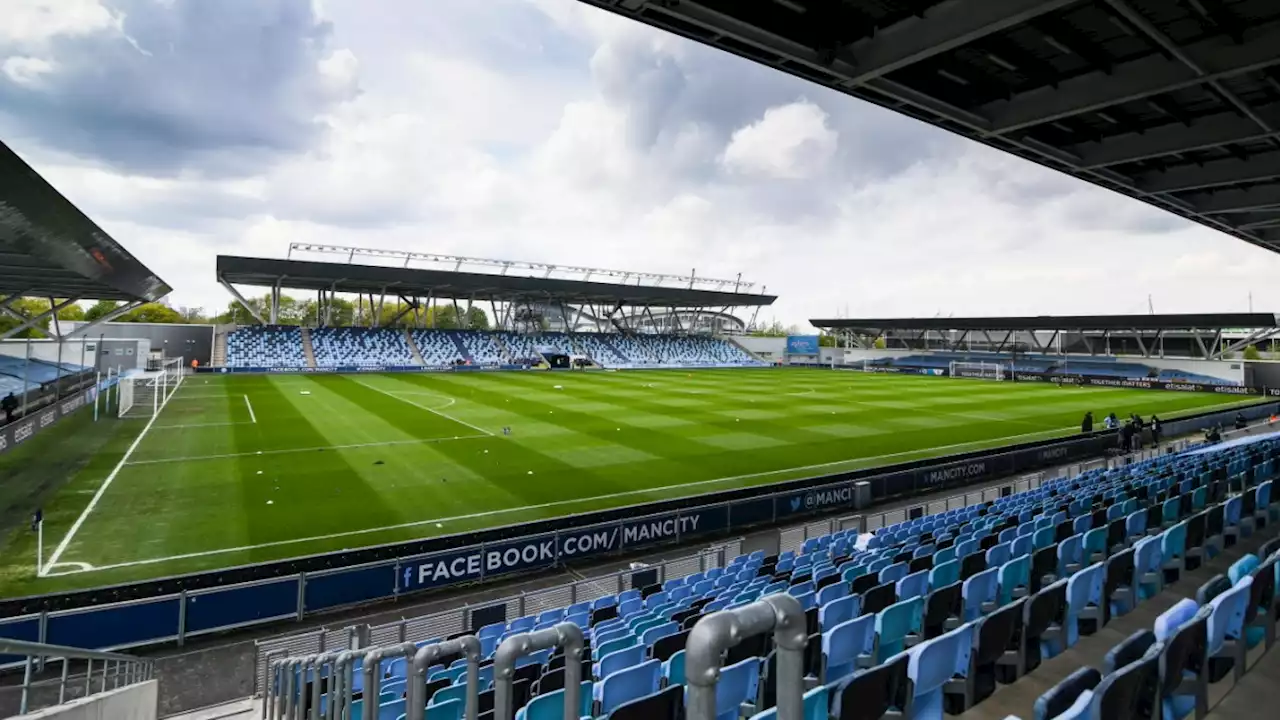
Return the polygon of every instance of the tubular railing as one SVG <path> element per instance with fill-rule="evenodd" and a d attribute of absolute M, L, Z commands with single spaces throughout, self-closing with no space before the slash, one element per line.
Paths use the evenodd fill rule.
<path fill-rule="evenodd" d="M 20 688 L 19 715 L 30 711 L 33 691 L 44 686 L 52 686 L 55 680 L 39 680 L 36 676 L 48 663 L 60 663 L 57 704 L 154 679 L 154 663 L 149 660 L 122 654 L 10 639 L 0 638 L 0 656 L 7 655 L 25 656 L 23 679 Z M 72 662 L 84 661 L 83 679 L 76 673 L 71 672 Z"/>
<path fill-rule="evenodd" d="M 714 613 L 699 620 L 690 633 L 686 648 L 686 680 L 688 697 L 687 720 L 713 720 L 717 717 L 716 686 L 719 680 L 724 653 L 748 637 L 772 631 L 777 655 L 777 720 L 801 720 L 804 688 L 803 655 L 807 640 L 805 612 L 797 599 L 787 594 L 775 594 L 739 608 Z M 499 716 L 494 720 L 510 720 Z"/>
<path fill-rule="evenodd" d="M 513 689 L 516 664 L 520 658 L 542 650 L 559 647 L 564 649 L 565 657 L 564 708 L 563 720 L 578 720 L 581 701 L 582 665 L 581 660 L 585 643 L 582 629 L 572 623 L 565 622 L 544 630 L 513 635 L 502 641 L 495 654 L 494 667 L 495 682 L 494 709 L 494 720 L 512 720 L 514 716 Z M 475 694 L 476 688 L 472 684 L 470 693 Z"/>

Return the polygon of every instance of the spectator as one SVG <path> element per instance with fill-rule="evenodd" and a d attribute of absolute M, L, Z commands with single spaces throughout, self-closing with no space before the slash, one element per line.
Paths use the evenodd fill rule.
<path fill-rule="evenodd" d="M 1150 424 L 1153 441 L 1154 445 L 1158 446 L 1160 442 L 1160 438 L 1162 431 L 1162 426 L 1161 422 L 1157 416 L 1153 414 Z"/>
<path fill-rule="evenodd" d="M 1117 428 L 1116 419 L 1114 413 L 1109 415 L 1104 418 L 1104 427 L 1109 430 L 1115 429 Z"/>
<path fill-rule="evenodd" d="M 1130 451 L 1134 435 L 1134 427 L 1131 421 L 1126 421 L 1124 425 L 1120 428 L 1119 435 L 1120 440 L 1119 445 L 1122 453 L 1127 453 Z"/>
<path fill-rule="evenodd" d="M 19 403 L 16 397 L 10 391 L 0 402 L 0 408 L 4 411 L 6 419 L 6 423 L 11 423 L 14 419 L 14 414 L 18 408 Z"/>
<path fill-rule="evenodd" d="M 1085 415 L 1082 421 L 1081 428 L 1081 432 L 1086 434 L 1092 432 L 1093 428 L 1093 419 L 1092 412 L 1088 411 Z"/>
<path fill-rule="evenodd" d="M 1242 430 L 1247 428 L 1247 421 L 1245 417 L 1242 412 L 1238 412 L 1236 416 L 1234 425 L 1236 430 Z"/>

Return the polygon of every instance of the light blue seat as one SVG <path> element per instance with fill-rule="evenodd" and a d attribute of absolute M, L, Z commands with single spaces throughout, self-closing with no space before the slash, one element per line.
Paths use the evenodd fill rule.
<path fill-rule="evenodd" d="M 835 583 L 826 586 L 817 591 L 816 596 L 816 603 L 821 608 L 841 598 L 848 596 L 850 588 L 846 583 Z M 770 594 L 766 592 L 766 595 Z"/>
<path fill-rule="evenodd" d="M 929 583 L 931 589 L 936 589 L 950 585 L 959 581 L 960 563 L 955 560 L 948 560 L 944 562 L 937 562 L 930 572 Z M 944 552 L 952 548 L 947 548 Z"/>
<path fill-rule="evenodd" d="M 965 580 L 962 586 L 963 610 L 963 620 L 967 622 L 975 620 L 994 610 L 999 604 L 999 597 L 998 568 L 992 568 L 976 574 Z"/>
<path fill-rule="evenodd" d="M 1035 550 L 1038 550 L 1053 546 L 1055 538 L 1055 528 L 1051 527 L 1047 527 L 1036 530 L 1033 536 L 1033 546 Z"/>
<path fill-rule="evenodd" d="M 662 663 L 662 677 L 667 685 L 682 685 L 685 681 L 685 665 L 686 651 L 682 649 L 676 652 L 666 661 Z"/>
<path fill-rule="evenodd" d="M 1170 582 L 1176 582 L 1185 568 L 1187 521 L 1182 521 L 1167 529 L 1160 537 L 1161 541 L 1162 569 L 1166 574 L 1172 574 L 1173 578 Z"/>
<path fill-rule="evenodd" d="M 1211 607 L 1200 608 L 1193 600 L 1183 599 L 1157 617 L 1153 625 L 1156 638 L 1165 647 L 1161 653 L 1160 670 L 1162 676 L 1166 673 L 1166 665 L 1171 659 L 1170 652 L 1178 648 L 1180 637 L 1189 634 L 1204 633 L 1207 639 L 1207 623 L 1212 611 Z M 1200 668 L 1200 677 L 1193 676 L 1186 667 L 1182 668 L 1181 682 L 1175 684 L 1162 677 L 1162 689 L 1161 704 L 1163 720 L 1179 720 L 1188 716 L 1199 706 L 1207 711 L 1207 684 L 1202 680 L 1207 671 L 1205 658 L 1196 659 L 1186 658 L 1186 665 L 1194 665 Z M 1179 668 L 1172 668 L 1168 672 L 1177 672 Z M 1172 659 L 1181 660 L 1174 655 Z"/>
<path fill-rule="evenodd" d="M 1148 514 L 1146 510 L 1142 510 L 1128 515 L 1126 518 L 1126 537 L 1131 542 L 1146 535 Z"/>
<path fill-rule="evenodd" d="M 1015 539 L 1011 544 L 1011 553 L 1015 558 L 1029 556 L 1034 549 L 1031 535 L 1026 535 Z"/>
<path fill-rule="evenodd" d="M 1065 641 L 1068 648 L 1075 645 L 1079 637 L 1080 620 L 1087 621 L 1091 634 L 1101 628 L 1105 617 L 1103 602 L 1104 565 L 1096 563 L 1076 573 L 1068 578 L 1066 587 L 1067 605 L 1065 628 Z"/>
<path fill-rule="evenodd" d="M 917 597 L 904 601 L 895 603 L 876 615 L 876 662 L 882 662 L 904 650 L 909 636 L 921 634 L 923 598 Z"/>
<path fill-rule="evenodd" d="M 803 696 L 803 720 L 828 720 L 828 708 L 829 702 L 827 686 L 818 686 L 806 692 Z M 753 715 L 749 720 L 776 720 L 777 707 Z"/>
<path fill-rule="evenodd" d="M 876 641 L 876 616 L 868 614 L 841 623 L 822 634 L 823 670 L 823 682 L 829 682 L 850 674 L 859 668 L 872 664 Z"/>
<path fill-rule="evenodd" d="M 857 617 L 860 613 L 861 603 L 861 595 L 848 595 L 819 606 L 819 625 L 824 632 L 833 629 L 839 624 Z"/>
<path fill-rule="evenodd" d="M 643 611 L 643 599 L 638 598 L 628 598 L 619 603 L 618 610 L 619 617 L 626 619 Z"/>
<path fill-rule="evenodd" d="M 645 661 L 647 648 L 643 645 L 635 645 L 624 649 L 610 653 L 593 666 L 593 675 L 598 679 L 603 679 L 621 670 L 640 664 Z"/>
<path fill-rule="evenodd" d="M 891 582 L 896 582 L 906 576 L 908 572 L 908 564 L 904 562 L 899 562 L 885 567 L 884 569 L 880 570 L 878 578 L 880 584 Z"/>
<path fill-rule="evenodd" d="M 519 709 L 515 714 L 515 720 L 563 720 L 564 715 L 565 693 L 562 688 L 554 691 L 536 696 L 524 707 Z M 579 717 L 592 717 L 593 683 L 584 680 L 580 686 L 580 702 Z M 427 720 L 438 720 L 431 713 L 432 709 L 428 707 Z M 459 718 L 454 718 L 450 720 L 459 720 Z"/>
<path fill-rule="evenodd" d="M 1134 544 L 1134 571 L 1138 587 L 1138 597 L 1140 601 L 1144 601 L 1159 593 L 1163 586 L 1163 574 L 1161 570 L 1162 559 L 1160 537 L 1146 537 Z"/>
<path fill-rule="evenodd" d="M 465 701 L 457 699 L 442 703 L 433 703 L 428 706 L 426 716 L 428 720 L 462 720 L 465 710 Z M 360 716 L 353 711 L 351 715 L 352 719 Z M 562 718 L 558 718 L 555 720 L 562 720 Z"/>
<path fill-rule="evenodd" d="M 912 705 L 912 716 L 914 720 L 942 720 L 944 716 L 943 698 L 945 685 L 953 679 L 966 677 L 970 667 L 970 656 L 972 652 L 974 624 L 967 624 L 913 648 L 909 652 L 908 674 L 914 686 L 914 699 Z"/>
<path fill-rule="evenodd" d="M 1084 534 L 1084 557 L 1083 562 L 1092 563 L 1106 558 L 1108 554 L 1107 540 L 1108 530 L 1106 527 L 1101 527 L 1090 530 Z"/>
<path fill-rule="evenodd" d="M 1221 664 L 1229 663 L 1237 680 L 1243 675 L 1245 668 L 1246 645 L 1244 624 L 1251 597 L 1252 578 L 1246 575 L 1239 583 L 1212 599 L 1209 603 L 1211 610 L 1208 622 L 1208 657 L 1218 659 Z"/>
<path fill-rule="evenodd" d="M 603 679 L 596 687 L 597 699 L 601 713 L 606 714 L 621 705 L 657 692 L 659 688 L 663 664 L 658 659 L 648 661 L 619 671 Z"/>
<path fill-rule="evenodd" d="M 439 689 L 430 699 L 430 704 L 445 703 L 456 700 L 465 701 L 468 690 L 465 680 L 462 684 L 455 684 Z"/>
<path fill-rule="evenodd" d="M 650 646 L 658 640 L 664 637 L 680 632 L 680 624 L 675 622 L 667 622 L 662 624 L 646 629 L 641 637 L 641 645 L 646 646 Z"/>
<path fill-rule="evenodd" d="M 1009 543 L 1000 543 L 989 548 L 986 553 L 987 567 L 998 567 L 1008 562 L 1012 559 L 1011 547 Z"/>
<path fill-rule="evenodd" d="M 897 581 L 896 591 L 897 596 L 900 601 L 923 596 L 928 592 L 928 581 L 929 571 L 922 570 L 908 575 Z"/>
<path fill-rule="evenodd" d="M 741 706 L 745 703 L 755 701 L 758 689 L 760 665 L 760 659 L 751 657 L 722 669 L 720 678 L 715 687 L 716 697 L 716 720 L 738 720 Z"/>
<path fill-rule="evenodd" d="M 999 567 L 999 605 L 1005 605 L 1015 599 L 1026 596 L 1030 588 L 1030 558 L 1026 555 L 1022 555 Z"/>
<path fill-rule="evenodd" d="M 1078 571 L 1084 566 L 1083 535 L 1077 534 L 1068 537 L 1058 545 L 1058 577 L 1066 577 Z"/>
<path fill-rule="evenodd" d="M 1098 687 L 1102 679 L 1101 673 L 1094 668 L 1084 667 L 1074 672 L 1038 698 L 1034 706 L 1034 720 L 1087 720 L 1090 716 L 1090 708 L 1095 697 L 1093 690 Z M 1050 715 L 1052 707 L 1060 707 L 1069 701 L 1071 704 L 1061 711 Z"/>

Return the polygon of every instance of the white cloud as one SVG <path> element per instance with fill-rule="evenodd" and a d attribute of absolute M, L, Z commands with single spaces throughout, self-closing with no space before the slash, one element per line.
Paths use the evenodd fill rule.
<path fill-rule="evenodd" d="M 838 140 L 837 133 L 827 126 L 827 115 L 821 108 L 805 100 L 768 109 L 760 120 L 736 131 L 724 152 L 721 162 L 733 172 L 783 180 L 795 180 L 814 177 L 824 172 L 836 149 Z"/>
<path fill-rule="evenodd" d="M 41 77 L 54 71 L 54 64 L 45 59 L 33 57 L 14 56 L 5 59 L 0 65 L 0 71 L 14 82 L 21 85 L 36 85 L 40 83 Z"/>
<path fill-rule="evenodd" d="M 53 38 L 85 35 L 111 29 L 119 30 L 123 18 L 120 13 L 114 12 L 97 0 L 6 0 L 3 9 L 3 20 L 0 24 L 0 45 L 12 45 L 26 47 L 41 47 Z"/>
<path fill-rule="evenodd" d="M 220 253 L 281 257 L 291 240 L 626 268 L 753 280 L 781 298 L 759 316 L 797 323 L 847 311 L 856 316 L 1143 312 L 1149 292 L 1159 312 L 1243 310 L 1251 288 L 1257 307 L 1280 307 L 1276 256 L 1127 199 L 858 102 L 567 0 L 492 0 L 520 26 L 499 28 L 465 0 L 441 0 L 431 13 L 408 1 L 375 17 L 356 0 L 324 0 L 337 49 L 303 57 L 326 85 L 319 90 L 342 101 L 322 108 L 321 131 L 288 157 L 265 156 L 228 180 L 203 165 L 200 154 L 167 173 L 105 169 L 80 147 L 21 138 L 14 146 L 72 200 L 175 287 L 176 305 L 225 306 L 227 297 L 214 280 L 214 257 Z M 416 23 L 448 23 L 431 31 L 451 42 L 418 42 Z"/>

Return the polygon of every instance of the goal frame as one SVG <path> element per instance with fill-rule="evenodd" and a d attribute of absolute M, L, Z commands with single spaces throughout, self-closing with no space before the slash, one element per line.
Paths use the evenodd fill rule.
<path fill-rule="evenodd" d="M 186 373 L 182 357 L 162 359 L 160 374 L 146 374 L 120 377 L 117 382 L 117 417 L 154 418 L 160 412 L 182 383 Z"/>
<path fill-rule="evenodd" d="M 950 361 L 948 368 L 949 377 L 955 378 L 989 380 L 994 381 L 1007 381 L 1011 376 L 1011 372 L 1003 363 L 979 361 Z"/>

